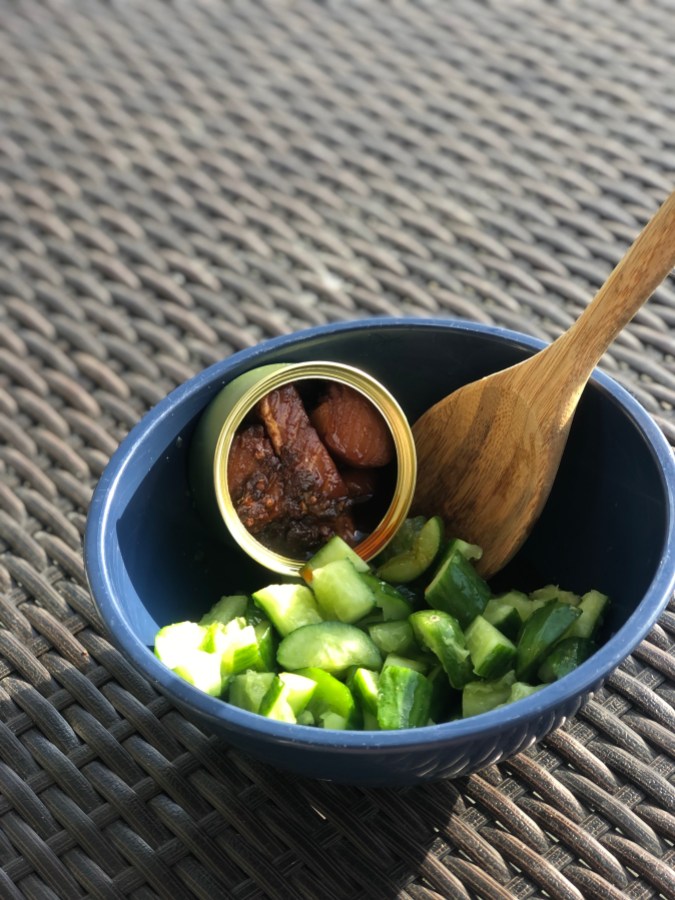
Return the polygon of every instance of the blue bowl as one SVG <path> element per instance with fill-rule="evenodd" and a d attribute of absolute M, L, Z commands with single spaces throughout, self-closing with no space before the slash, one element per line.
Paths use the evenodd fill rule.
<path fill-rule="evenodd" d="M 168 395 L 133 429 L 114 454 L 97 487 L 90 508 L 85 541 L 85 562 L 90 588 L 114 643 L 185 716 L 244 752 L 277 767 L 316 778 L 363 785 L 405 785 L 424 780 L 465 775 L 524 750 L 577 712 L 580 706 L 646 635 L 668 602 L 675 585 L 675 466 L 671 449 L 649 415 L 626 391 L 604 373 L 595 373 L 582 397 L 554 489 L 542 516 L 525 546 L 493 583 L 494 589 L 532 589 L 551 582 L 580 593 L 595 588 L 609 594 L 612 602 L 598 651 L 570 675 L 516 704 L 471 718 L 419 729 L 384 732 L 338 732 L 276 722 L 249 713 L 201 693 L 163 666 L 151 652 L 156 631 L 165 624 L 199 617 L 224 593 L 253 589 L 276 579 L 239 552 L 212 539 L 193 508 L 186 478 L 187 453 L 196 422 L 210 399 L 228 381 L 252 367 L 273 362 L 331 359 L 367 369 L 395 394 L 411 421 L 454 388 L 527 357 L 543 345 L 532 338 L 498 328 L 446 320 L 376 319 L 322 326 L 263 343 L 208 368 Z"/>

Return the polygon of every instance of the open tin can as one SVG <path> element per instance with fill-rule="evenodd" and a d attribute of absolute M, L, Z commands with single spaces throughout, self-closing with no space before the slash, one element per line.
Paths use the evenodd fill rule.
<path fill-rule="evenodd" d="M 365 560 L 371 560 L 388 544 L 408 514 L 414 493 L 417 467 L 415 445 L 410 426 L 400 405 L 386 388 L 366 372 L 345 364 L 325 361 L 263 365 L 243 374 L 221 389 L 200 418 L 190 449 L 190 483 L 198 508 L 212 528 L 223 532 L 232 539 L 251 557 L 266 568 L 288 575 L 296 575 L 308 559 L 290 554 L 264 544 L 245 526 L 235 507 L 228 483 L 228 463 L 235 438 L 259 402 L 272 392 L 292 384 L 300 390 L 309 390 L 313 386 L 335 382 L 353 389 L 366 398 L 383 419 L 392 441 L 394 450 L 388 481 L 381 497 L 383 513 L 353 549 Z"/>

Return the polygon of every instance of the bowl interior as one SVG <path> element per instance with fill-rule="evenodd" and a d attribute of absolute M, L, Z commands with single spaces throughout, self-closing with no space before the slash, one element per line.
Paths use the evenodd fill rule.
<path fill-rule="evenodd" d="M 489 330 L 419 322 L 336 329 L 270 345 L 262 351 L 205 372 L 190 388 L 176 393 L 181 402 L 167 404 L 148 431 L 142 429 L 110 489 L 106 554 L 118 610 L 142 643 L 152 646 L 157 629 L 167 623 L 198 617 L 224 593 L 251 589 L 279 579 L 271 572 L 262 570 L 238 550 L 213 537 L 196 513 L 187 485 L 187 457 L 190 440 L 201 411 L 222 385 L 250 366 L 273 362 L 331 359 L 362 367 L 378 379 L 395 395 L 412 423 L 430 405 L 461 384 L 521 360 L 534 349 L 513 336 L 502 337 Z M 605 638 L 623 626 L 653 580 L 664 550 L 668 526 L 663 478 L 654 451 L 609 384 L 593 380 L 585 392 L 574 421 L 558 478 L 545 510 L 529 540 L 509 566 L 493 580 L 494 589 L 532 589 L 551 582 L 581 593 L 593 587 L 612 595 L 612 607 L 605 625 Z"/>

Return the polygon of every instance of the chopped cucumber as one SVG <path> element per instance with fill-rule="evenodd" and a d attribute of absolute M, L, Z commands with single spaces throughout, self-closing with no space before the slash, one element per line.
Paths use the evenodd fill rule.
<path fill-rule="evenodd" d="M 274 669 L 276 664 L 276 656 L 277 640 L 273 626 L 268 620 L 262 620 L 253 625 L 254 630 L 258 646 L 258 656 L 256 660 L 250 668 L 260 671 L 270 671 Z"/>
<path fill-rule="evenodd" d="M 339 536 L 335 535 L 322 547 L 317 551 L 303 567 L 300 574 L 311 587 L 314 571 L 332 562 L 340 560 L 349 560 L 358 572 L 366 573 L 370 571 L 370 566 Z"/>
<path fill-rule="evenodd" d="M 507 703 L 512 703 L 536 693 L 547 685 L 534 685 L 518 681 L 512 684 Z"/>
<path fill-rule="evenodd" d="M 425 660 L 417 658 L 404 657 L 394 653 L 389 653 L 385 658 L 382 667 L 382 671 L 388 667 L 393 666 L 412 669 L 422 674 L 426 673 L 430 667 L 429 663 Z"/>
<path fill-rule="evenodd" d="M 412 605 L 401 592 L 391 585 L 371 573 L 361 574 L 362 579 L 369 587 L 373 594 L 375 606 L 381 610 L 381 616 L 384 621 L 407 619 L 413 610 Z"/>
<path fill-rule="evenodd" d="M 261 701 L 269 689 L 275 677 L 273 672 L 261 672 L 247 671 L 233 677 L 230 683 L 228 699 L 231 704 L 251 712 L 259 713 Z"/>
<path fill-rule="evenodd" d="M 184 650 L 182 662 L 173 667 L 173 671 L 185 680 L 205 693 L 215 697 L 220 696 L 223 690 L 223 680 L 221 676 L 220 662 L 218 657 L 205 651 L 197 649 Z"/>
<path fill-rule="evenodd" d="M 379 677 L 379 673 L 360 667 L 354 671 L 349 681 L 352 692 L 362 710 L 364 717 L 364 723 L 366 713 L 377 716 L 377 700 Z"/>
<path fill-rule="evenodd" d="M 411 615 L 410 620 L 415 635 L 419 643 L 427 648 L 437 657 L 448 676 L 451 685 L 459 690 L 472 679 L 473 675 L 470 657 L 462 630 L 455 618 L 447 613 L 435 610 L 421 610 Z"/>
<path fill-rule="evenodd" d="M 523 623 L 538 609 L 546 605 L 550 600 L 544 598 L 538 599 L 534 599 L 522 592 L 513 590 L 488 601 L 487 609 L 493 599 L 504 605 L 514 608 L 518 613 Z"/>
<path fill-rule="evenodd" d="M 263 609 L 280 634 L 284 636 L 305 625 L 317 623 L 324 620 L 319 610 L 313 593 L 305 584 L 273 584 L 254 592 L 252 596 L 256 604 Z"/>
<path fill-rule="evenodd" d="M 510 696 L 511 688 L 515 681 L 515 673 L 511 670 L 499 679 L 488 681 L 470 681 L 464 687 L 462 693 L 462 716 L 465 718 L 489 711 L 507 702 Z"/>
<path fill-rule="evenodd" d="M 451 543 L 450 547 L 459 552 L 468 560 L 481 560 L 483 553 L 483 549 L 478 545 L 466 542 L 456 537 Z"/>
<path fill-rule="evenodd" d="M 513 605 L 497 597 L 491 597 L 487 604 L 483 613 L 484 618 L 501 631 L 504 635 L 513 640 L 517 638 L 522 627 L 524 621 L 515 605 Z"/>
<path fill-rule="evenodd" d="M 530 593 L 529 596 L 531 600 L 538 601 L 542 601 L 546 603 L 552 600 L 559 600 L 573 606 L 578 606 L 581 598 L 578 594 L 567 590 L 561 590 L 558 585 L 549 584 Z"/>
<path fill-rule="evenodd" d="M 498 678 L 504 674 L 513 667 L 516 655 L 516 646 L 501 632 L 485 618 L 479 615 L 473 621 L 465 633 L 466 644 L 471 658 L 474 673 L 480 677 L 491 678 Z"/>
<path fill-rule="evenodd" d="M 323 727 L 339 727 L 334 724 L 330 725 L 326 724 L 327 716 L 336 715 L 342 722 L 341 728 L 357 728 L 359 716 L 356 703 L 352 692 L 348 686 L 321 668 L 311 667 L 298 670 L 296 674 L 315 681 L 315 689 L 307 705 L 307 709 L 313 716 L 315 721 L 322 723 Z"/>
<path fill-rule="evenodd" d="M 288 634 L 280 643 L 277 652 L 277 661 L 280 666 L 291 671 L 311 667 L 318 667 L 332 674 L 344 672 L 351 666 L 359 666 L 379 670 L 382 664 L 382 657 L 377 647 L 365 632 L 353 625 L 334 621 L 327 621 L 317 624 L 305 625 Z"/>
<path fill-rule="evenodd" d="M 453 541 L 444 556 L 433 579 L 425 590 L 425 600 L 430 607 L 443 611 L 455 617 L 462 628 L 467 627 L 476 616 L 482 614 L 490 597 L 490 588 L 461 550 L 456 541 Z"/>
<path fill-rule="evenodd" d="M 363 618 L 373 609 L 375 602 L 373 591 L 348 559 L 334 561 L 313 570 L 312 587 L 319 609 L 324 619 L 335 620 L 352 624 Z"/>
<path fill-rule="evenodd" d="M 254 626 L 246 625 L 244 617 L 240 617 L 232 620 L 224 625 L 219 622 L 215 622 L 207 628 L 208 633 L 207 644 L 205 648 L 220 658 L 221 674 L 224 680 L 230 676 L 249 669 L 256 669 L 261 670 L 265 668 L 265 663 L 262 657 L 257 635 Z"/>
<path fill-rule="evenodd" d="M 608 596 L 596 590 L 592 590 L 582 596 L 578 608 L 582 613 L 572 624 L 566 633 L 567 637 L 575 637 L 590 638 L 596 633 L 608 603 Z"/>
<path fill-rule="evenodd" d="M 397 555 L 408 551 L 412 548 L 414 540 L 424 526 L 427 520 L 426 516 L 421 515 L 406 518 L 385 548 L 379 554 L 376 561 L 377 566 Z"/>
<path fill-rule="evenodd" d="M 207 626 L 213 623 L 218 622 L 225 624 L 235 618 L 243 616 L 247 607 L 248 599 L 246 595 L 239 594 L 224 596 L 206 613 L 202 617 L 199 622 L 200 625 Z"/>
<path fill-rule="evenodd" d="M 431 686 L 425 676 L 411 668 L 399 666 L 389 666 L 384 668 L 379 679 L 378 690 L 377 719 L 379 727 L 385 730 L 420 727 L 428 723 L 431 700 Z"/>
<path fill-rule="evenodd" d="M 158 659 L 171 669 L 181 664 L 188 651 L 202 649 L 207 636 L 207 629 L 196 623 L 186 621 L 165 626 L 159 630 L 155 638 L 154 652 Z"/>
<path fill-rule="evenodd" d="M 444 527 L 442 519 L 436 515 L 426 521 L 420 531 L 414 535 L 410 548 L 388 559 L 378 567 L 376 573 L 378 578 L 394 583 L 405 583 L 413 581 L 421 576 L 432 564 L 440 551 L 444 534 Z"/>
<path fill-rule="evenodd" d="M 412 627 L 408 621 L 388 621 L 371 625 L 367 628 L 371 638 L 383 654 L 394 653 L 404 655 L 409 652 L 415 652 L 419 650 L 416 643 Z"/>
<path fill-rule="evenodd" d="M 447 720 L 453 707 L 459 698 L 459 693 L 452 688 L 446 673 L 441 665 L 436 665 L 425 675 L 431 686 L 430 708 L 429 713 L 431 720 L 436 723 Z"/>
<path fill-rule="evenodd" d="M 275 676 L 268 690 L 262 699 L 259 711 L 261 715 L 282 721 L 291 722 L 297 721 L 297 715 L 303 711 L 308 704 L 316 688 L 316 681 L 294 673 L 283 672 Z"/>
<path fill-rule="evenodd" d="M 378 575 L 340 538 L 332 538 L 303 568 L 302 576 L 265 586 L 249 597 L 243 594 L 224 595 L 199 621 L 170 624 L 157 631 L 154 652 L 165 665 L 199 689 L 243 709 L 282 721 L 312 727 L 373 730 L 423 727 L 485 712 L 527 697 L 570 672 L 589 657 L 609 598 L 595 589 L 581 596 L 550 584 L 527 595 L 517 590 L 495 597 L 472 565 L 483 554 L 480 547 L 455 538 L 442 552 L 442 521 L 417 517 L 409 520 L 378 559 Z M 396 587 L 378 576 L 383 573 L 397 581 Z M 428 570 L 425 593 L 419 573 Z M 433 573 L 430 560 L 441 558 Z"/>
<path fill-rule="evenodd" d="M 551 682 L 563 677 L 577 667 L 589 657 L 596 647 L 590 638 L 573 636 L 562 638 L 554 647 L 538 668 L 538 678 L 543 682 Z"/>
<path fill-rule="evenodd" d="M 572 624 L 581 614 L 580 609 L 558 600 L 552 600 L 532 614 L 525 624 L 517 646 L 516 673 L 519 681 L 528 681 L 536 672 L 543 659 Z"/>

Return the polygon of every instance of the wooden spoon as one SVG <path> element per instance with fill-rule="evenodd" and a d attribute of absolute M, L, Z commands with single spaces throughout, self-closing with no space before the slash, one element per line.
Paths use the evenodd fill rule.
<path fill-rule="evenodd" d="M 591 372 L 614 339 L 675 265 L 675 191 L 656 212 L 577 321 L 548 347 L 516 365 L 459 388 L 424 413 L 413 427 L 418 455 L 418 475 L 413 512 L 443 515 L 449 535 L 477 543 L 485 550 L 477 568 L 487 578 L 502 568 L 522 545 L 542 511 L 556 475 L 577 404 Z"/>

